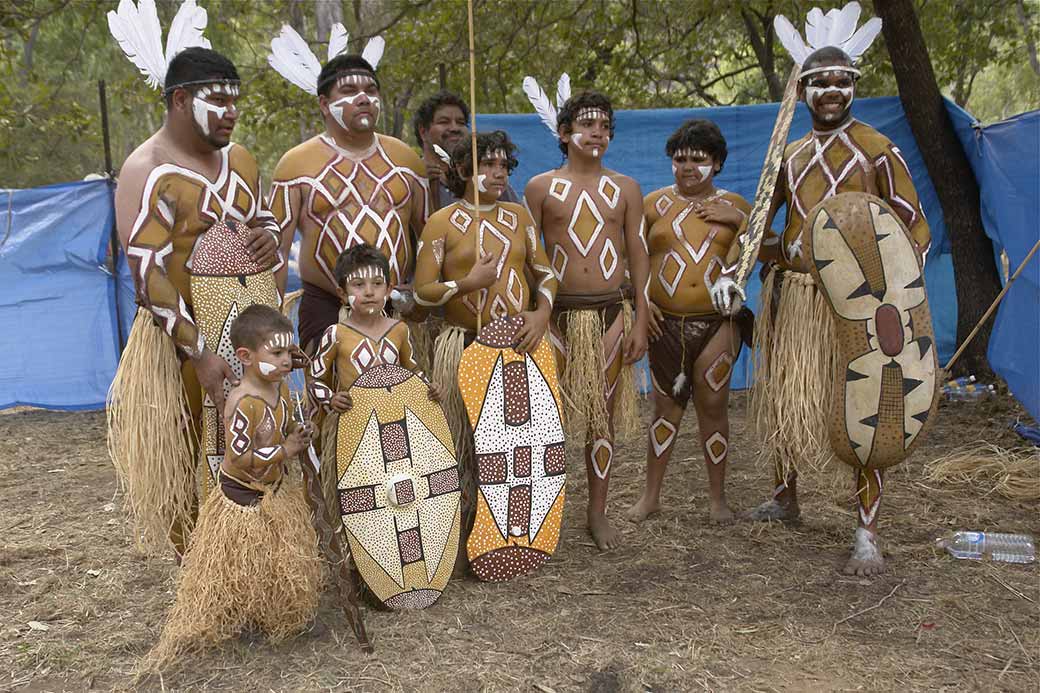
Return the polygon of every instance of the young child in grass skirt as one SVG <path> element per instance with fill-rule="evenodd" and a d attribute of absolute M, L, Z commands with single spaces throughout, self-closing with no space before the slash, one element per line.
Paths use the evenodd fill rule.
<path fill-rule="evenodd" d="M 291 371 L 292 324 L 276 310 L 263 304 L 247 307 L 232 325 L 231 342 L 245 369 L 241 383 L 232 390 L 225 406 L 226 454 L 218 473 L 219 487 L 204 502 L 177 581 L 176 597 L 157 644 L 146 657 L 141 671 L 164 669 L 182 654 L 230 639 L 252 625 L 274 640 L 281 640 L 302 630 L 312 619 L 318 605 L 318 592 L 322 573 L 317 551 L 317 542 L 303 494 L 299 470 L 289 466 L 310 441 L 311 429 L 293 422 L 285 377 Z"/>

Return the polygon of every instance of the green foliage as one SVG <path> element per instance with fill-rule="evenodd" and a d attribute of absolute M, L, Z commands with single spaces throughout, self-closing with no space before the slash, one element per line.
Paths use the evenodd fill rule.
<path fill-rule="evenodd" d="M 530 112 L 530 107 L 519 85 L 530 73 L 552 94 L 559 74 L 567 70 L 576 89 L 593 86 L 610 94 L 619 108 L 689 107 L 769 101 L 768 74 L 783 83 L 791 63 L 771 32 L 772 17 L 780 11 L 798 23 L 812 3 L 793 0 L 475 0 L 478 124 L 480 112 Z M 116 0 L 25 0 L 0 8 L 0 186 L 27 187 L 79 178 L 104 168 L 97 79 L 107 83 L 114 167 L 161 124 L 164 110 L 159 94 L 148 89 L 108 33 L 105 13 L 116 6 Z M 1017 0 L 920 0 L 919 13 L 939 82 L 945 92 L 986 122 L 1040 106 L 1040 78 L 1028 63 L 1027 38 L 1037 41 L 1036 3 L 1025 1 L 1026 26 L 1019 19 Z M 316 5 L 340 0 L 200 0 L 209 12 L 208 39 L 236 62 L 244 81 L 243 115 L 234 138 L 256 153 L 264 171 L 270 171 L 284 152 L 322 127 L 315 100 L 280 78 L 265 62 L 269 42 L 283 23 L 295 23 L 321 60 L 325 55 L 327 36 L 316 36 Z M 381 130 L 411 139 L 410 116 L 420 100 L 439 88 L 442 68 L 447 88 L 469 95 L 469 75 L 466 3 L 461 0 L 344 0 L 338 8 L 351 34 L 351 48 L 360 50 L 369 36 L 381 33 L 388 45 L 380 70 L 385 105 Z M 863 58 L 862 96 L 895 94 L 895 84 L 881 39 Z M 180 0 L 157 0 L 161 23 L 167 28 Z M 764 57 L 753 50 L 750 31 L 766 44 Z"/>

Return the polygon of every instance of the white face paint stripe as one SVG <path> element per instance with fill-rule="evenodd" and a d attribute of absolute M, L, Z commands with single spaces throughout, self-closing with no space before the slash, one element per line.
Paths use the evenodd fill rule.
<path fill-rule="evenodd" d="M 589 119 L 595 119 L 600 118 L 609 120 L 610 116 L 606 112 L 601 109 L 595 108 L 584 108 L 578 112 L 574 119 L 575 121 Z"/>
<path fill-rule="evenodd" d="M 258 367 L 261 373 L 266 376 L 276 371 L 278 367 L 276 365 L 269 363 L 265 361 L 258 361 Z"/>
<path fill-rule="evenodd" d="M 346 281 L 360 280 L 380 278 L 385 278 L 381 269 L 374 265 L 369 265 L 356 268 L 353 272 L 346 277 Z"/>
<path fill-rule="evenodd" d="M 292 334 L 287 332 L 279 332 L 274 334 L 265 342 L 264 347 L 270 350 L 278 348 L 289 348 L 293 342 Z"/>

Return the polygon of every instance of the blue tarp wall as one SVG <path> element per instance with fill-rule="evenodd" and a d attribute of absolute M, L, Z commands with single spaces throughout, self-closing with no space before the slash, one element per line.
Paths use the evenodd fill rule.
<path fill-rule="evenodd" d="M 126 335 L 135 309 L 132 288 L 123 257 L 119 257 L 119 282 L 105 269 L 105 254 L 113 217 L 110 182 L 96 181 L 3 192 L 9 209 L 0 241 L 0 281 L 5 289 L 0 300 L 0 344 L 11 357 L 0 363 L 0 408 L 23 404 L 58 409 L 101 408 L 118 360 L 116 309 Z M 979 181 L 985 226 L 996 246 L 1006 248 L 1014 268 L 1037 239 L 1040 214 L 1040 112 L 1034 112 L 985 128 L 976 128 L 970 115 L 949 103 L 949 111 Z M 778 104 L 706 109 L 668 109 L 618 112 L 616 136 L 606 155 L 606 164 L 636 178 L 645 193 L 671 183 L 670 165 L 663 151 L 666 138 L 686 119 L 696 117 L 714 119 L 728 140 L 729 156 L 717 184 L 752 199 Z M 853 114 L 883 132 L 901 148 L 911 170 L 934 236 L 925 272 L 941 361 L 955 350 L 956 302 L 949 246 L 937 198 L 897 97 L 856 100 Z M 990 361 L 1035 418 L 1040 416 L 1040 375 L 1037 358 L 1040 341 L 1040 261 L 1035 260 L 1012 289 L 999 310 L 990 347 Z M 536 115 L 479 115 L 478 129 L 506 129 L 520 148 L 520 164 L 512 184 L 520 192 L 531 175 L 559 165 L 562 159 L 553 139 Z M 803 105 L 796 112 L 791 138 L 796 139 L 809 129 L 809 116 Z M 745 387 L 749 376 L 746 351 L 734 375 L 734 387 Z M 757 307 L 758 277 L 749 286 L 752 310 Z"/>

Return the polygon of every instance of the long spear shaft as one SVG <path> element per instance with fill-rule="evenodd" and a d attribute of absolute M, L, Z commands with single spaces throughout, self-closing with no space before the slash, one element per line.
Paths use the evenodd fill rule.
<path fill-rule="evenodd" d="M 477 146 L 477 110 L 475 80 L 475 41 L 473 0 L 467 0 L 469 52 L 470 100 L 471 122 L 471 148 L 474 215 L 476 223 L 475 243 L 476 247 L 475 261 L 479 262 L 482 250 L 479 196 L 479 182 Z M 481 300 L 481 290 L 477 291 L 477 333 L 481 331 L 482 314 L 484 306 Z"/>

